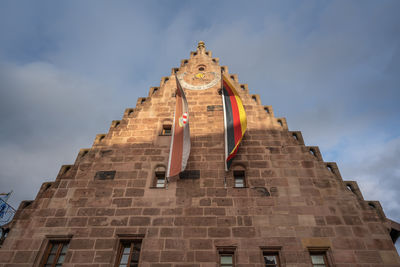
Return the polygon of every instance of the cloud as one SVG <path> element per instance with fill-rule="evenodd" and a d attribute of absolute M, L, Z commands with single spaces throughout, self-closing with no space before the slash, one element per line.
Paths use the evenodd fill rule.
<path fill-rule="evenodd" d="M 344 178 L 357 181 L 364 195 L 367 200 L 379 200 L 382 204 L 387 216 L 397 221 L 400 221 L 400 215 L 398 212 L 400 209 L 400 201 L 397 196 L 400 191 L 400 137 L 388 140 L 383 140 L 380 138 L 366 145 L 362 143 L 348 147 L 343 149 L 347 155 L 342 161 L 342 175 L 346 175 Z M 348 175 L 352 175 L 350 178 Z"/>
<path fill-rule="evenodd" d="M 99 130 L 106 131 L 110 123 L 112 114 L 104 114 L 104 107 L 108 106 L 109 92 L 100 85 L 87 80 L 70 72 L 61 70 L 48 63 L 37 62 L 20 66 L 2 63 L 0 67 L 0 113 L 3 114 L 0 118 L 2 129 L 0 133 L 0 167 L 2 171 L 2 178 L 0 182 L 0 189 L 7 190 L 15 189 L 15 200 L 32 199 L 37 190 L 32 190 L 32 186 L 37 189 L 44 180 L 54 180 L 61 164 L 71 163 L 80 148 L 90 146 Z"/>

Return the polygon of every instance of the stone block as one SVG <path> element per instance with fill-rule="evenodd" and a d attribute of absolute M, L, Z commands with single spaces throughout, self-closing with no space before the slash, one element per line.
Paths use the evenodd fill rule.
<path fill-rule="evenodd" d="M 158 208 L 144 208 L 143 211 L 143 215 L 159 215 L 160 213 L 160 209 Z"/>
<path fill-rule="evenodd" d="M 74 251 L 72 255 L 71 262 L 72 263 L 92 263 L 94 258 L 95 253 L 94 251 L 90 251 L 83 250 L 79 251 Z"/>
<path fill-rule="evenodd" d="M 95 212 L 95 215 L 98 216 L 113 216 L 115 213 L 115 209 L 109 208 L 97 208 Z"/>
<path fill-rule="evenodd" d="M 13 259 L 14 251 L 0 251 L 0 263 L 7 263 L 11 262 L 12 257 Z"/>
<path fill-rule="evenodd" d="M 382 259 L 383 264 L 385 264 L 400 265 L 400 260 L 397 252 L 395 251 L 379 251 L 381 259 Z"/>
<path fill-rule="evenodd" d="M 233 202 L 231 198 L 215 198 L 211 200 L 213 201 L 211 202 L 216 203 L 217 206 L 233 206 Z"/>
<path fill-rule="evenodd" d="M 160 236 L 163 237 L 181 237 L 182 235 L 182 229 L 180 228 L 161 228 L 160 231 Z"/>
<path fill-rule="evenodd" d="M 174 221 L 174 225 L 179 226 L 215 226 L 216 224 L 216 217 L 204 216 L 202 217 L 176 217 Z"/>
<path fill-rule="evenodd" d="M 140 197 L 144 195 L 144 189 L 131 188 L 127 188 L 126 191 L 125 196 L 128 197 Z"/>
<path fill-rule="evenodd" d="M 113 248 L 115 243 L 115 240 L 113 239 L 96 239 L 95 244 L 95 249 L 98 250 L 108 250 Z"/>
<path fill-rule="evenodd" d="M 143 250 L 140 257 L 142 261 L 148 263 L 159 262 L 160 260 L 160 251 L 154 251 L 148 250 L 150 251 Z M 156 266 L 152 264 L 151 266 Z M 158 266 L 161 264 L 157 265 Z"/>
<path fill-rule="evenodd" d="M 362 240 L 355 239 L 349 238 L 339 237 L 337 238 L 333 238 L 332 241 L 332 247 L 335 249 L 340 249 L 357 250 L 361 250 L 365 249 L 365 246 Z"/>
<path fill-rule="evenodd" d="M 342 221 L 339 216 L 325 216 L 326 223 L 329 225 L 338 225 L 343 224 Z"/>
<path fill-rule="evenodd" d="M 132 226 L 149 226 L 151 221 L 150 217 L 138 217 L 134 216 L 136 217 L 130 217 L 129 221 L 129 225 Z"/>
<path fill-rule="evenodd" d="M 165 239 L 165 249 L 170 250 L 180 250 L 184 251 L 188 249 L 188 247 L 187 240 L 181 239 Z"/>
<path fill-rule="evenodd" d="M 185 261 L 185 252 L 183 251 L 161 251 L 161 257 L 160 261 L 163 262 L 181 262 Z"/>
<path fill-rule="evenodd" d="M 195 261 L 198 262 L 211 262 L 215 264 L 215 260 L 216 258 L 214 249 L 209 251 L 195 251 Z"/>
<path fill-rule="evenodd" d="M 218 227 L 210 227 L 212 228 L 208 228 L 208 236 L 211 238 L 226 238 L 231 236 L 231 232 L 230 228 Z M 237 232 L 236 233 L 237 235 Z"/>
<path fill-rule="evenodd" d="M 113 189 L 111 188 L 96 188 L 95 193 L 95 197 L 110 197 L 112 195 Z"/>
<path fill-rule="evenodd" d="M 359 216 L 343 216 L 344 221 L 346 225 L 361 225 L 362 223 L 361 218 L 360 220 Z"/>
<path fill-rule="evenodd" d="M 99 238 L 105 237 L 109 237 L 113 236 L 114 230 L 113 228 L 92 228 L 90 231 L 90 237 L 101 237 Z"/>
<path fill-rule="evenodd" d="M 164 249 L 164 239 L 144 239 L 142 245 L 143 252 L 144 251 L 149 251 L 153 250 L 156 251 L 160 251 Z"/>
<path fill-rule="evenodd" d="M 196 238 L 203 237 L 207 237 L 207 230 L 206 228 L 196 227 L 185 227 L 183 231 L 183 236 L 186 238 L 190 238 L 192 237 Z"/>
<path fill-rule="evenodd" d="M 142 208 L 125 208 L 121 209 L 116 209 L 115 214 L 116 216 L 133 215 L 141 215 L 142 213 Z"/>
<path fill-rule="evenodd" d="M 96 251 L 94 259 L 95 264 L 96 263 L 110 263 L 113 258 L 114 252 L 112 251 Z"/>
<path fill-rule="evenodd" d="M 16 251 L 14 256 L 13 263 L 29 263 L 31 258 L 33 254 L 33 251 Z"/>
<path fill-rule="evenodd" d="M 111 220 L 110 225 L 113 226 L 127 226 L 128 222 L 128 217 L 125 217 L 121 218 L 115 218 Z"/>
<path fill-rule="evenodd" d="M 79 208 L 78 211 L 77 215 L 80 216 L 94 216 L 96 212 L 96 208 Z"/>
<path fill-rule="evenodd" d="M 313 247 L 331 247 L 331 244 L 330 239 L 326 238 L 303 238 L 302 237 L 301 242 L 304 248 Z"/>
<path fill-rule="evenodd" d="M 209 215 L 224 216 L 226 215 L 225 208 L 204 208 L 204 215 Z"/>
<path fill-rule="evenodd" d="M 152 224 L 154 226 L 173 226 L 173 224 L 174 218 L 172 217 L 158 217 L 153 219 Z"/>
<path fill-rule="evenodd" d="M 211 239 L 192 239 L 190 240 L 189 241 L 190 245 L 190 249 L 193 250 L 202 250 L 213 249 L 213 243 Z"/>
<path fill-rule="evenodd" d="M 116 205 L 118 208 L 125 207 L 130 207 L 132 204 L 132 199 L 130 198 L 116 198 L 112 200 L 112 204 Z"/>
<path fill-rule="evenodd" d="M 88 222 L 88 218 L 86 217 L 74 217 L 70 219 L 68 223 L 68 226 L 73 227 L 82 227 L 86 226 Z"/>
<path fill-rule="evenodd" d="M 355 254 L 358 262 L 361 263 L 382 263 L 382 260 L 380 255 L 378 251 L 356 251 Z"/>
<path fill-rule="evenodd" d="M 211 204 L 211 199 L 209 198 L 203 198 L 205 199 L 201 199 L 199 203 L 201 207 L 202 206 L 210 206 Z"/>
<path fill-rule="evenodd" d="M 334 262 L 337 263 L 350 263 L 355 264 L 357 261 L 355 255 L 353 251 L 339 250 L 335 250 L 333 253 Z"/>
<path fill-rule="evenodd" d="M 93 239 L 72 239 L 70 242 L 69 249 L 75 250 L 88 249 L 92 249 L 94 246 L 95 240 Z"/>
<path fill-rule="evenodd" d="M 243 237 L 249 238 L 253 237 L 257 234 L 256 233 L 255 227 L 233 227 L 232 229 L 232 233 L 234 237 L 245 238 Z"/>
<path fill-rule="evenodd" d="M 185 208 L 184 211 L 184 215 L 189 216 L 196 216 L 201 215 L 199 216 L 203 215 L 203 208 L 199 208 L 191 207 L 189 208 Z"/>
<path fill-rule="evenodd" d="M 46 222 L 46 227 L 61 227 L 65 226 L 67 222 L 67 218 L 48 218 Z"/>

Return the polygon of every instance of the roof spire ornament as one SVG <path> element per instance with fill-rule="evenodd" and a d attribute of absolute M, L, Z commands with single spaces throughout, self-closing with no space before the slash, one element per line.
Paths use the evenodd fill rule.
<path fill-rule="evenodd" d="M 203 41 L 199 41 L 198 44 L 197 49 L 200 53 L 201 52 L 205 51 L 205 43 Z"/>

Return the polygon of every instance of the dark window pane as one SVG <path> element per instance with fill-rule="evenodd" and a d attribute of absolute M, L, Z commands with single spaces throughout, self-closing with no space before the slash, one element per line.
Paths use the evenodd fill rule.
<path fill-rule="evenodd" d="M 311 254 L 311 259 L 313 266 L 314 267 L 326 267 L 325 254 L 313 254 L 312 256 Z"/>
<path fill-rule="evenodd" d="M 61 263 L 61 265 L 64 261 L 65 257 L 65 255 L 60 255 L 58 259 L 57 263 Z"/>
<path fill-rule="evenodd" d="M 123 243 L 120 251 L 119 266 L 120 267 L 124 266 L 125 267 L 137 267 L 138 265 L 140 254 L 141 241 L 133 241 L 131 242 L 125 242 Z M 130 259 L 130 262 L 127 261 Z"/>
<path fill-rule="evenodd" d="M 265 263 L 268 264 L 277 264 L 277 261 L 276 256 L 272 255 L 268 255 L 264 256 Z"/>
<path fill-rule="evenodd" d="M 58 248 L 58 244 L 52 244 L 52 247 L 50 251 L 51 254 L 55 254 L 56 253 Z"/>
<path fill-rule="evenodd" d="M 128 262 L 129 255 L 127 254 L 123 254 L 121 258 L 121 259 L 120 263 L 123 264 L 127 264 Z"/>
<path fill-rule="evenodd" d="M 61 266 L 65 259 L 66 254 L 68 249 L 68 243 L 64 241 L 51 241 L 47 253 L 43 256 L 47 258 L 43 259 L 42 267 Z"/>
<path fill-rule="evenodd" d="M 63 247 L 61 253 L 66 254 L 66 253 L 68 249 L 69 244 L 68 243 L 64 243 L 66 244 L 63 244 Z"/>
<path fill-rule="evenodd" d="M 54 254 L 50 254 L 47 260 L 47 263 L 53 263 L 55 258 L 55 255 Z"/>
<path fill-rule="evenodd" d="M 140 254 L 140 251 L 133 251 L 132 254 L 131 263 L 138 263 Z"/>

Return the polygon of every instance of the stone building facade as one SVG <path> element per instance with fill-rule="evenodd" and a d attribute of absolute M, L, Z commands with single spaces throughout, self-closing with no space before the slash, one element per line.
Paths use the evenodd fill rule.
<path fill-rule="evenodd" d="M 108 133 L 97 135 L 91 148 L 80 150 L 74 164 L 62 167 L 55 181 L 43 184 L 35 200 L 22 202 L 13 221 L 8 225 L 9 231 L 0 249 L 0 266 L 62 266 L 80 267 L 131 266 L 166 267 L 234 266 L 249 267 L 273 266 L 300 267 L 319 266 L 358 267 L 400 266 L 400 259 L 393 244 L 400 233 L 400 225 L 386 218 L 378 201 L 365 201 L 355 181 L 343 181 L 335 162 L 324 162 L 317 146 L 305 146 L 300 132 L 288 130 L 285 118 L 275 117 L 271 106 L 263 106 L 258 95 L 251 95 L 246 84 L 240 84 L 236 74 L 228 74 L 228 67 L 220 65 L 201 41 L 196 51 L 190 53 L 190 59 L 182 60 L 179 68 L 173 68 L 170 76 L 161 78 L 160 87 L 151 87 L 148 97 L 139 98 L 135 108 L 126 109 L 121 120 L 113 121 Z M 224 171 L 224 126 L 219 74 L 222 67 L 237 87 L 247 113 L 248 127 L 230 172 Z M 171 137 L 170 133 L 175 105 L 176 75 L 181 78 L 189 105 L 191 140 L 191 153 L 186 170 L 180 177 L 165 179 Z"/>

